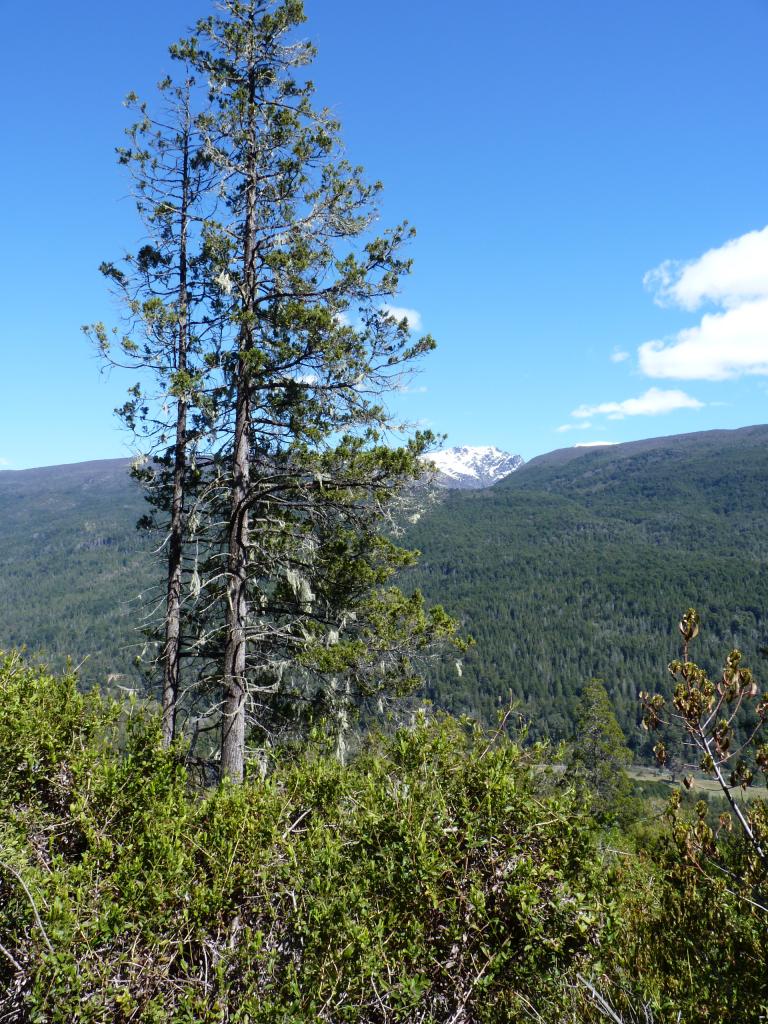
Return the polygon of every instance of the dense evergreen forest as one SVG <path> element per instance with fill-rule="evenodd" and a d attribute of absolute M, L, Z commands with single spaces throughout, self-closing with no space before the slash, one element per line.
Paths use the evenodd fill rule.
<path fill-rule="evenodd" d="M 726 648 L 737 645 L 760 671 L 760 649 L 768 640 L 764 616 L 768 601 L 768 427 L 755 427 L 638 442 L 600 450 L 569 449 L 536 459 L 488 491 L 441 493 L 405 539 L 423 553 L 409 580 L 421 586 L 429 600 L 443 603 L 476 641 L 457 672 L 455 655 L 425 663 L 426 695 L 441 709 L 476 715 L 489 724 L 511 693 L 522 702 L 534 735 L 570 736 L 577 697 L 590 677 L 601 677 L 612 697 L 622 727 L 635 747 L 642 743 L 636 693 L 664 684 L 666 664 L 678 653 L 677 617 L 684 608 L 695 605 L 703 616 L 702 661 L 716 665 Z M 160 562 L 151 552 L 164 538 L 135 529 L 145 504 L 125 462 L 114 461 L 15 473 L 0 472 L 1 567 L 0 641 L 7 649 L 24 643 L 60 668 L 68 656 L 81 665 L 80 678 L 86 687 L 119 676 L 118 683 L 141 687 L 147 682 L 133 663 L 144 646 L 139 626 L 160 599 Z"/>
<path fill-rule="evenodd" d="M 141 622 L 158 596 L 159 562 L 151 557 L 151 538 L 135 527 L 146 506 L 139 486 L 129 477 L 129 460 L 112 460 L 17 472 L 0 471 L 0 645 L 6 649 L 26 646 L 30 653 L 42 654 L 53 667 L 62 668 L 69 657 L 79 668 L 83 686 L 108 684 L 118 675 L 121 683 L 136 686 L 143 682 L 132 661 L 142 651 Z"/>
<path fill-rule="evenodd" d="M 759 669 L 759 648 L 768 640 L 765 617 L 768 600 L 768 427 L 754 427 L 657 439 L 598 449 L 570 449 L 537 458 L 488 491 L 450 494 L 411 531 L 407 539 L 423 553 L 414 577 L 430 599 L 441 599 L 478 643 L 464 660 L 460 678 L 453 661 L 446 660 L 429 679 L 429 693 L 440 707 L 490 719 L 512 691 L 530 718 L 534 735 L 570 736 L 576 698 L 589 678 L 601 677 L 612 696 L 621 725 L 635 746 L 643 740 L 638 724 L 637 692 L 664 684 L 664 666 L 679 653 L 677 614 L 689 605 L 699 608 L 705 627 L 701 658 L 716 665 L 724 648 L 738 646 Z"/>

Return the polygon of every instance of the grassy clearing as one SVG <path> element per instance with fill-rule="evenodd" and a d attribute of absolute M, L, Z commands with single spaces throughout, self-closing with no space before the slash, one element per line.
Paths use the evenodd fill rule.
<path fill-rule="evenodd" d="M 666 770 L 645 766 L 637 766 L 629 769 L 628 773 L 633 780 L 643 783 L 660 783 L 666 785 L 670 791 L 682 785 L 682 776 L 673 774 Z M 701 773 L 692 772 L 693 781 L 690 792 L 696 794 L 707 797 L 712 796 L 723 796 L 722 791 L 718 783 Z M 739 800 L 767 799 L 768 795 L 764 786 L 756 785 L 745 790 L 735 787 L 734 794 Z"/>

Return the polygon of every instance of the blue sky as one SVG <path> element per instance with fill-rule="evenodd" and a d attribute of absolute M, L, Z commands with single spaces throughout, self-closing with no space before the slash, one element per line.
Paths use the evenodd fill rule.
<path fill-rule="evenodd" d="M 394 401 L 399 414 L 447 433 L 451 444 L 494 444 L 527 458 L 566 445 L 744 425 L 768 421 L 768 109 L 767 0 L 645 0 L 644 4 L 599 0 L 487 0 L 483 5 L 405 0 L 307 0 L 307 34 L 320 48 L 314 75 L 320 98 L 340 115 L 349 156 L 385 183 L 384 221 L 408 218 L 419 232 L 412 249 L 416 269 L 397 304 L 414 311 L 440 344 L 411 390 Z M 135 0 L 128 6 L 73 0 L 68 4 L 41 0 L 32 23 L 20 4 L 2 4 L 7 49 L 0 67 L 5 158 L 0 165 L 3 270 L 0 286 L 0 464 L 18 468 L 124 455 L 131 445 L 111 413 L 133 379 L 118 372 L 104 377 L 79 325 L 98 319 L 114 322 L 117 313 L 96 268 L 134 246 L 141 235 L 114 152 L 129 118 L 120 101 L 131 88 L 148 97 L 169 66 L 166 46 L 209 9 L 207 0 Z"/>

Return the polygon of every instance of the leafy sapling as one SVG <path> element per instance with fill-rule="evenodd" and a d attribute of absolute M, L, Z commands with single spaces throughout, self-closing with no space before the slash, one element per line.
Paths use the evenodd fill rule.
<path fill-rule="evenodd" d="M 698 612 L 691 608 L 686 611 L 679 624 L 682 641 L 682 658 L 673 661 L 668 668 L 676 683 L 671 702 L 659 694 L 640 693 L 644 729 L 653 730 L 675 723 L 683 729 L 689 747 L 697 751 L 697 760 L 686 764 L 686 769 L 703 771 L 717 782 L 751 849 L 763 867 L 768 867 L 768 846 L 764 815 L 758 811 L 753 813 L 737 800 L 734 791 L 745 790 L 753 784 L 756 768 L 768 773 L 768 747 L 764 732 L 768 708 L 768 695 L 759 696 L 758 687 L 751 670 L 741 665 L 742 653 L 735 649 L 728 654 L 720 679 L 712 680 L 706 671 L 689 659 L 689 646 L 699 633 L 700 619 Z M 735 727 L 740 712 L 750 706 L 753 712 L 754 723 L 742 738 L 737 739 Z M 658 762 L 662 766 L 667 764 L 669 756 L 665 743 L 658 741 L 653 749 Z M 688 790 L 693 784 L 693 776 L 689 773 L 683 781 Z"/>

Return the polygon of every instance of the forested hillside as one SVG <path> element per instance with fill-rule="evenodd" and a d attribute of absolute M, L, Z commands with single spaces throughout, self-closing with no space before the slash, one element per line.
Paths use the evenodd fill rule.
<path fill-rule="evenodd" d="M 438 668 L 428 690 L 437 704 L 489 717 L 510 691 L 522 700 L 536 734 L 569 735 L 577 692 L 590 677 L 601 677 L 614 698 L 621 725 L 637 744 L 637 692 L 656 688 L 664 678 L 664 666 L 678 653 L 677 619 L 691 604 L 700 610 L 705 626 L 699 657 L 705 662 L 719 663 L 724 649 L 738 645 L 759 671 L 758 647 L 766 640 L 768 597 L 768 426 L 708 432 L 593 449 L 568 449 L 537 458 L 489 491 L 452 494 L 412 531 L 409 541 L 424 552 L 415 577 L 430 599 L 443 601 L 478 641 L 458 673 L 452 660 Z"/>
<path fill-rule="evenodd" d="M 102 682 L 114 673 L 139 678 L 131 662 L 142 646 L 138 629 L 146 603 L 141 596 L 152 576 L 148 537 L 136 531 L 136 522 L 146 509 L 140 490 L 128 473 L 128 462 L 121 459 L 14 472 L 0 471 L 0 649 L 26 645 L 31 653 L 41 652 L 50 664 L 60 668 L 69 655 L 77 664 L 87 657 L 80 674 L 86 683 Z"/>
<path fill-rule="evenodd" d="M 429 599 L 458 615 L 477 642 L 457 672 L 454 656 L 429 667 L 428 695 L 441 706 L 491 719 L 510 692 L 520 698 L 537 734 L 569 735 L 578 693 L 590 677 L 602 677 L 613 697 L 622 726 L 637 744 L 637 690 L 654 688 L 664 679 L 664 666 L 677 652 L 677 618 L 691 604 L 701 611 L 704 624 L 698 654 L 704 663 L 718 664 L 724 650 L 737 644 L 761 677 L 759 647 L 768 640 L 768 426 L 658 439 L 599 449 L 568 449 L 538 458 L 488 491 L 448 492 L 411 531 L 406 541 L 422 550 L 420 566 L 405 582 L 423 587 Z M 26 644 L 59 664 L 69 654 L 77 663 L 88 655 L 80 676 L 87 685 L 119 673 L 140 679 L 131 662 L 143 643 L 136 627 L 149 607 L 150 580 L 161 571 L 152 558 L 150 539 L 134 529 L 145 505 L 122 460 L 0 474 L 0 648 Z"/>

